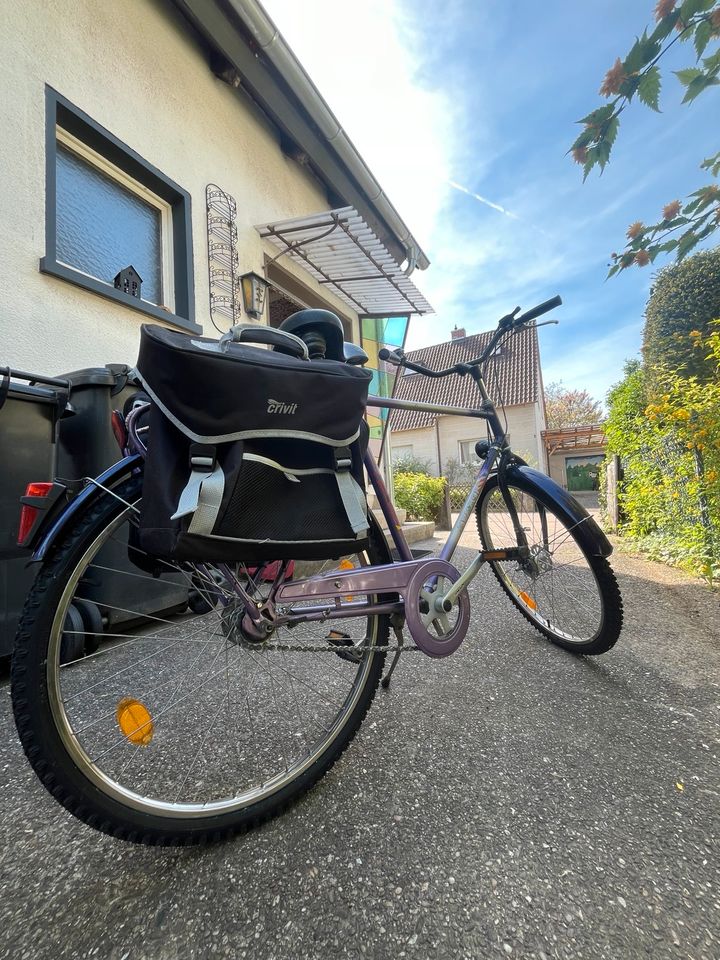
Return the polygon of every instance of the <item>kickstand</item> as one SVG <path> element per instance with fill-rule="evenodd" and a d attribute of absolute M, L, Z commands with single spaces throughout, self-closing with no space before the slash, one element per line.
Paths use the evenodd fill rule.
<path fill-rule="evenodd" d="M 404 618 L 396 614 L 391 616 L 391 622 L 398 644 L 398 648 L 395 652 L 392 662 L 381 682 L 382 689 L 388 689 L 392 675 L 398 663 L 403 650 L 404 639 L 402 630 L 404 622 Z"/>

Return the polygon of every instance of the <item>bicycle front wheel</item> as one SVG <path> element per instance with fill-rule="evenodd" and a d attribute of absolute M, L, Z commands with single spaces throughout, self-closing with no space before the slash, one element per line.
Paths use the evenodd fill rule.
<path fill-rule="evenodd" d="M 551 500 L 535 488 L 525 489 L 519 483 L 508 482 L 508 491 L 529 548 L 529 558 L 521 561 L 489 561 L 490 567 L 502 588 L 525 618 L 552 642 L 575 653 L 600 654 L 612 648 L 617 641 L 622 625 L 622 602 L 617 582 L 606 558 L 589 554 L 582 546 L 572 526 L 568 526 L 558 514 Z M 497 482 L 497 477 L 491 477 L 477 507 L 478 528 L 483 548 L 490 550 L 518 546 L 518 539 L 510 511 Z"/>
<path fill-rule="evenodd" d="M 136 533 L 141 481 L 135 477 L 100 499 L 59 544 L 39 574 L 26 603 L 13 659 L 12 692 L 16 723 L 26 755 L 47 789 L 74 815 L 102 831 L 136 842 L 171 844 L 195 843 L 219 838 L 257 824 L 282 811 L 321 778 L 349 744 L 370 705 L 382 671 L 384 653 L 373 648 L 387 644 L 388 620 L 382 616 L 305 623 L 255 644 L 244 642 L 237 629 L 239 604 L 225 568 L 211 564 L 194 565 L 155 561 L 139 550 Z M 296 575 L 389 561 L 382 533 L 374 528 L 370 551 L 338 561 L 303 563 Z M 237 567 L 231 575 L 243 578 L 257 600 L 268 589 L 256 572 Z M 78 634 L 85 638 L 85 655 L 78 656 Z"/>

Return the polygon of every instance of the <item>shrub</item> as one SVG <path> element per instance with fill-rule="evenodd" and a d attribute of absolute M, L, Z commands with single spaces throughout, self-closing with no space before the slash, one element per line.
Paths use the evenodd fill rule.
<path fill-rule="evenodd" d="M 708 382 L 676 372 L 666 366 L 658 365 L 653 369 L 653 388 L 647 389 L 648 371 L 636 361 L 626 365 L 625 379 L 612 389 L 608 398 L 610 413 L 605 427 L 609 453 L 617 453 L 623 462 L 624 477 L 619 489 L 621 512 L 621 530 L 653 556 L 676 564 L 713 580 L 720 572 L 720 322 L 708 324 L 708 336 L 696 331 L 687 338 L 715 376 Z"/>
<path fill-rule="evenodd" d="M 662 269 L 657 275 L 647 304 L 643 343 L 643 353 L 650 385 L 656 386 L 655 368 L 664 366 L 684 376 L 696 376 L 702 380 L 710 380 L 716 375 L 714 365 L 699 351 L 695 349 L 689 335 L 692 331 L 698 331 L 705 337 L 711 333 L 710 322 L 720 316 L 720 247 L 701 252 L 685 260 Z"/>
<path fill-rule="evenodd" d="M 393 465 L 393 477 L 398 473 L 402 473 L 432 475 L 432 469 L 430 461 L 412 456 L 409 456 L 394 462 Z"/>
<path fill-rule="evenodd" d="M 422 473 L 398 472 L 394 474 L 395 499 L 396 505 L 406 511 L 409 519 L 414 520 L 437 520 L 444 494 L 445 478 L 432 477 Z"/>

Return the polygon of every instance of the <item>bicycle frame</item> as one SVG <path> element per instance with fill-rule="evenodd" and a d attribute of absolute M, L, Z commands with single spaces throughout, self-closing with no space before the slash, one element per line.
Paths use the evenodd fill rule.
<path fill-rule="evenodd" d="M 283 610 L 276 619 L 276 625 L 334 618 L 353 617 L 385 613 L 402 613 L 413 618 L 413 612 L 400 601 L 360 603 L 343 601 L 342 597 L 352 593 L 379 594 L 397 591 L 405 597 L 413 592 L 416 576 L 427 561 L 415 560 L 402 531 L 402 527 L 375 460 L 368 449 L 363 460 L 366 470 L 400 559 L 399 563 L 331 573 L 280 585 L 277 591 L 276 604 L 315 597 L 334 598 L 335 604 Z M 481 419 L 488 422 L 493 440 L 470 491 L 437 560 L 438 568 L 432 571 L 434 582 L 439 576 L 455 570 L 450 563 L 466 525 L 472 514 L 498 458 L 508 449 L 504 430 L 481 376 L 478 371 L 472 376 L 478 386 L 482 402 L 480 408 L 467 408 L 408 401 L 392 398 L 368 397 L 368 406 L 373 408 L 414 410 Z M 487 558 L 482 550 L 443 597 L 452 603 L 477 574 Z M 507 560 L 507 554 L 521 556 L 522 546 L 503 551 Z M 509 500 L 509 509 L 514 514 L 514 505 Z"/>

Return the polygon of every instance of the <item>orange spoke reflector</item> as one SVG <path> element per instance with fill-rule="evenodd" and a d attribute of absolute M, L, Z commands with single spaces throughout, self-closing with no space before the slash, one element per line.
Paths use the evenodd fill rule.
<path fill-rule="evenodd" d="M 122 733 L 133 744 L 145 746 L 151 742 L 154 732 L 154 724 L 149 711 L 140 701 L 132 698 L 124 698 L 118 704 L 116 714 L 118 724 Z"/>
<path fill-rule="evenodd" d="M 520 599 L 529 607 L 533 610 L 537 610 L 537 604 L 529 594 L 522 590 L 519 594 Z"/>
<path fill-rule="evenodd" d="M 345 557 L 339 562 L 337 570 L 350 570 L 355 569 L 355 565 L 349 558 Z M 352 601 L 356 598 L 352 595 L 348 595 L 343 598 L 348 601 Z"/>

